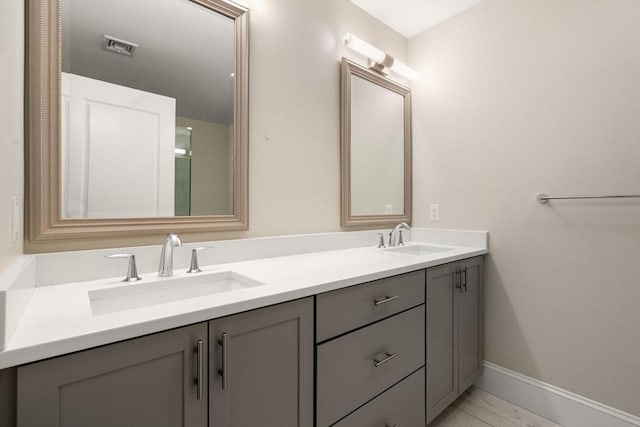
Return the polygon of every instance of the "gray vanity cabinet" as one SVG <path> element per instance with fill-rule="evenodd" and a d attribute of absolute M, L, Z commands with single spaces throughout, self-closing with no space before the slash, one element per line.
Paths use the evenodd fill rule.
<path fill-rule="evenodd" d="M 426 418 L 428 424 L 471 385 L 481 372 L 483 356 L 482 339 L 482 315 L 483 257 L 475 257 L 463 261 L 430 268 L 427 272 L 426 303 L 427 307 L 426 332 L 426 364 L 427 368 L 426 393 Z"/>
<path fill-rule="evenodd" d="M 18 367 L 17 373 L 17 427 L 24 427 L 127 427 L 131 426 L 140 427 L 204 427 L 207 422 L 207 345 L 207 323 L 193 325 Z M 196 382 L 199 376 L 202 389 Z M 197 352 L 198 347 L 201 352 L 199 358 Z"/>
<path fill-rule="evenodd" d="M 313 379 L 314 363 L 313 358 L 314 340 L 313 335 L 314 321 L 313 297 L 298 300 L 210 321 L 210 427 L 311 427 L 313 423 Z"/>

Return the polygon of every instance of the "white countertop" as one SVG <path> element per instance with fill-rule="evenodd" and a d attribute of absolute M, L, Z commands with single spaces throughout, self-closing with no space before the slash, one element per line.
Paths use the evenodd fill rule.
<path fill-rule="evenodd" d="M 265 284 L 224 293 L 208 295 L 106 314 L 93 315 L 88 295 L 89 291 L 123 285 L 121 277 L 38 287 L 34 289 L 29 302 L 5 350 L 0 352 L 0 369 L 182 326 L 304 297 L 361 283 L 488 253 L 487 248 L 451 246 L 449 250 L 426 255 L 414 255 L 395 253 L 371 247 L 343 249 L 205 266 L 201 274 L 230 270 Z M 155 273 L 142 274 L 143 282 L 160 281 Z M 182 270 L 175 270 L 174 277 L 189 276 Z"/>

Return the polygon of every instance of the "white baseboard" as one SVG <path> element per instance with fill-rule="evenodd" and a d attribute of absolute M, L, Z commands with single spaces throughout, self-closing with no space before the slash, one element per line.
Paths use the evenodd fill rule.
<path fill-rule="evenodd" d="M 478 388 L 525 409 L 566 427 L 640 427 L 640 418 L 600 403 L 491 363 L 485 360 L 483 375 L 473 384 Z"/>

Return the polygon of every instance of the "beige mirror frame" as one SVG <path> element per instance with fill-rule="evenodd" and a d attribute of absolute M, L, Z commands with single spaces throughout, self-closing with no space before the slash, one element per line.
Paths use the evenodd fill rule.
<path fill-rule="evenodd" d="M 106 238 L 126 237 L 127 245 L 137 244 L 136 239 L 144 236 L 163 235 L 168 232 L 191 233 L 248 229 L 248 104 L 249 24 L 248 9 L 223 0 L 191 0 L 192 2 L 221 14 L 234 20 L 235 36 L 234 140 L 233 214 L 185 217 L 103 219 L 63 219 L 61 213 L 61 153 L 61 102 L 61 47 L 60 0 L 26 1 L 25 108 L 26 168 L 25 197 L 25 252 L 43 252 L 59 250 L 106 247 L 111 245 L 102 241 Z"/>
<path fill-rule="evenodd" d="M 412 150 L 411 115 L 411 96 L 410 89 L 364 67 L 342 58 L 341 67 L 341 226 L 345 228 L 357 228 L 393 226 L 400 222 L 411 222 L 412 202 Z M 374 215 L 353 215 L 351 203 L 351 101 L 351 76 L 357 76 L 402 96 L 404 100 L 404 190 L 404 209 L 402 214 Z"/>

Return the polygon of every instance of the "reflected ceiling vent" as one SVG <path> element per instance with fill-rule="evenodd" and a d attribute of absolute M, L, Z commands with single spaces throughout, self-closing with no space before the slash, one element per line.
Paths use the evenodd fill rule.
<path fill-rule="evenodd" d="M 107 50 L 130 57 L 134 56 L 136 50 L 138 46 L 137 44 L 107 35 L 104 35 L 103 47 Z"/>

